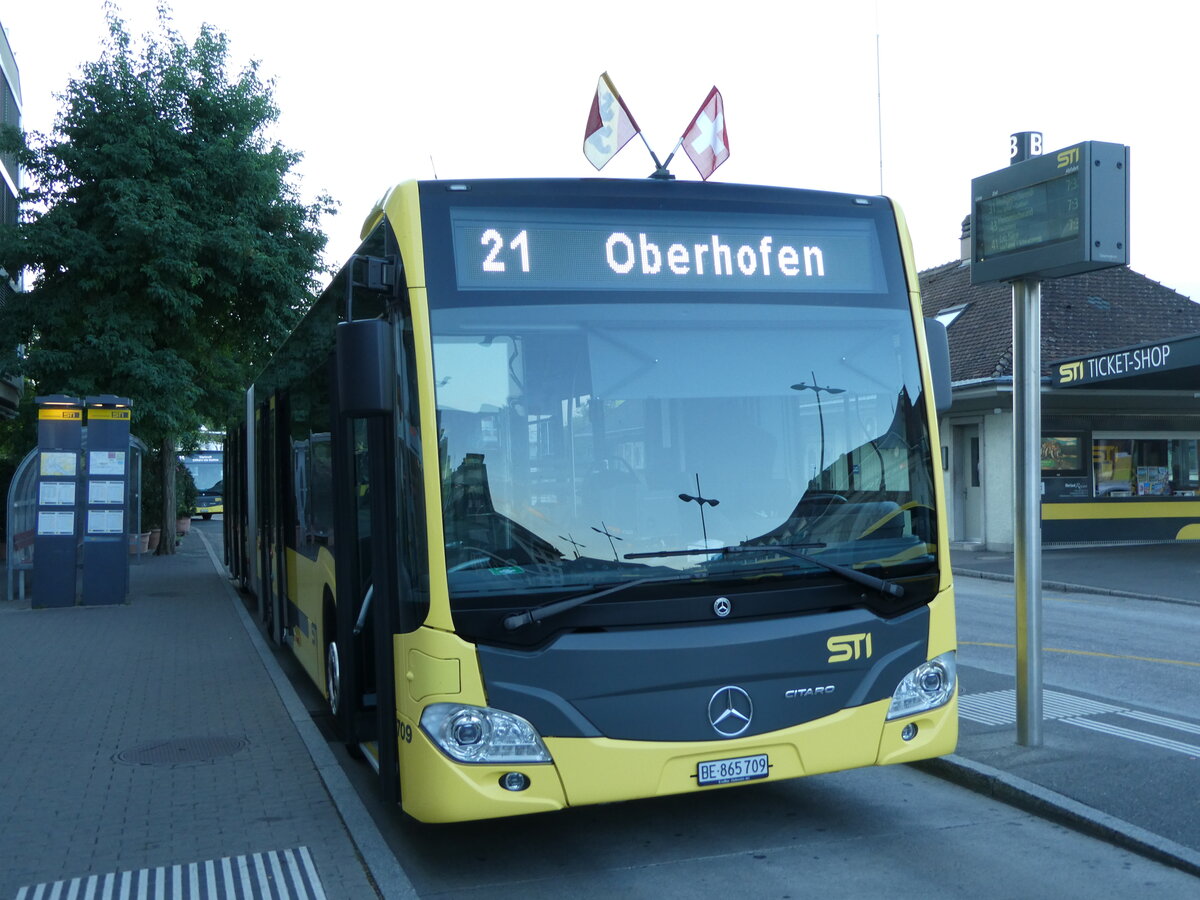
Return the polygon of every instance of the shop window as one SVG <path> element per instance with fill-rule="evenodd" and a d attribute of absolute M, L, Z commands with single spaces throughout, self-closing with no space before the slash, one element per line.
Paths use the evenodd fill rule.
<path fill-rule="evenodd" d="M 1200 489 L 1200 440 L 1195 436 L 1095 437 L 1092 444 L 1092 457 L 1095 497 L 1130 497 L 1196 496 Z"/>
<path fill-rule="evenodd" d="M 1169 465 L 1174 495 L 1195 496 L 1200 489 L 1200 441 L 1194 439 L 1170 440 L 1168 444 Z"/>

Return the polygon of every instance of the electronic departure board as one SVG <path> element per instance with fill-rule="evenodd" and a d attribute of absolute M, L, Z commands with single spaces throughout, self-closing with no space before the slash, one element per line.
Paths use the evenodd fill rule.
<path fill-rule="evenodd" d="M 1001 254 L 1076 238 L 1080 230 L 1080 176 L 1075 174 L 1058 178 L 981 200 L 978 205 L 981 241 L 979 245 L 980 257 L 989 259 Z"/>
<path fill-rule="evenodd" d="M 972 180 L 972 284 L 1029 277 L 1052 278 L 1128 263 L 1128 146 L 1095 141 L 1085 142 L 1043 156 L 1035 157 Z"/>

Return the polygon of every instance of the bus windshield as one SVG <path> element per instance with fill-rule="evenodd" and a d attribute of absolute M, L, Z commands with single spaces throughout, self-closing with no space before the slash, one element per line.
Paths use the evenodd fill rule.
<path fill-rule="evenodd" d="M 684 575 L 749 582 L 773 567 L 804 575 L 805 565 L 781 554 L 713 551 L 726 546 L 797 546 L 842 566 L 931 563 L 935 540 L 933 476 L 912 321 L 907 305 L 891 308 L 763 302 L 659 302 L 651 294 L 616 303 L 541 304 L 439 309 L 432 314 L 446 561 L 451 599 L 478 608 L 483 597 L 511 605 L 653 577 L 674 581 Z"/>
<path fill-rule="evenodd" d="M 211 492 L 219 485 L 223 478 L 223 462 L 221 457 L 212 453 L 183 457 L 182 462 L 191 474 L 197 490 L 201 492 Z"/>

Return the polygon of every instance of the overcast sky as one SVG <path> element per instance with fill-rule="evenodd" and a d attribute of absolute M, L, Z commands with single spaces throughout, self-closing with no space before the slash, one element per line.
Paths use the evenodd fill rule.
<path fill-rule="evenodd" d="M 1131 265 L 1135 270 L 1200 301 L 1200 232 L 1191 216 L 1200 210 L 1200 176 L 1187 171 L 1200 137 L 1196 103 L 1200 4 L 1175 0 L 1072 3 L 1020 0 L 977 4 L 968 0 L 749 0 L 663 4 L 610 0 L 587 7 L 562 0 L 457 1 L 453 2 L 174 0 L 174 26 L 190 41 L 204 20 L 228 34 L 235 67 L 257 58 L 282 111 L 276 138 L 302 154 L 300 190 L 307 199 L 325 190 L 339 202 L 341 213 L 327 223 L 330 260 L 339 262 L 356 248 L 361 220 L 388 186 L 412 178 L 594 176 L 580 145 L 599 73 L 607 70 L 660 159 L 667 155 L 714 83 L 723 93 L 731 156 L 711 180 L 873 193 L 891 195 L 906 212 L 920 269 L 958 258 L 960 223 L 969 210 L 970 178 L 1007 166 L 1010 133 L 1041 130 L 1049 151 L 1085 140 L 1113 141 L 1131 146 Z M 56 99 L 82 62 L 96 58 L 105 29 L 102 0 L 43 0 L 0 5 L 0 13 L 20 69 L 26 129 L 49 131 L 59 106 Z M 636 138 L 600 173 L 601 177 L 645 177 L 653 167 L 645 147 Z M 156 0 L 115 0 L 134 36 L 154 28 Z M 680 180 L 699 177 L 681 152 L 670 167 Z"/>

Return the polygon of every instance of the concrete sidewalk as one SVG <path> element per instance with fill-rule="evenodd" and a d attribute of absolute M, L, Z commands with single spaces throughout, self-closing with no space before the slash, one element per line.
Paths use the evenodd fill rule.
<path fill-rule="evenodd" d="M 0 742 L 0 898 L 52 896 L 52 883 L 62 882 L 58 896 L 118 895 L 128 885 L 129 896 L 362 898 L 415 896 L 317 729 L 242 607 L 201 529 L 193 529 L 174 556 L 145 556 L 131 566 L 130 603 L 122 606 L 31 610 L 10 599 L 0 602 L 1 708 L 5 709 L 5 739 Z"/>
<path fill-rule="evenodd" d="M 1166 717 L 1128 704 L 1043 686 L 1043 742 L 1038 748 L 1022 747 L 1015 742 L 1016 708 L 1012 677 L 960 666 L 960 682 L 971 684 L 971 691 L 960 698 L 960 738 L 956 754 L 918 765 L 925 770 L 1200 877 L 1200 820 L 1179 797 L 1194 792 L 1200 748 L 1200 718 Z M 1042 549 L 1042 581 L 1044 590 L 1142 599 L 1196 607 L 1197 625 L 1200 629 L 1200 543 Z M 951 560 L 959 587 L 965 577 L 1013 581 L 1013 554 L 954 549 Z"/>
<path fill-rule="evenodd" d="M 1041 555 L 1043 588 L 1187 602 L 1200 604 L 1200 542 L 1182 542 L 1171 544 L 1132 545 L 1121 547 L 1080 547 L 1044 548 Z M 1013 580 L 1014 558 L 1011 552 L 951 549 L 952 566 L 956 574 L 1005 580 Z"/>
<path fill-rule="evenodd" d="M 1197 761 L 1200 757 L 1200 720 L 1165 717 L 1139 709 L 1133 704 L 1116 703 L 1046 686 L 1043 691 L 1043 730 L 1041 746 L 1033 748 L 1017 745 L 1015 695 L 1011 677 L 960 666 L 960 677 L 972 690 L 960 698 L 960 739 L 955 755 L 913 764 L 918 768 L 1063 825 L 1200 877 L 1200 819 L 1188 799 L 1195 791 Z"/>

